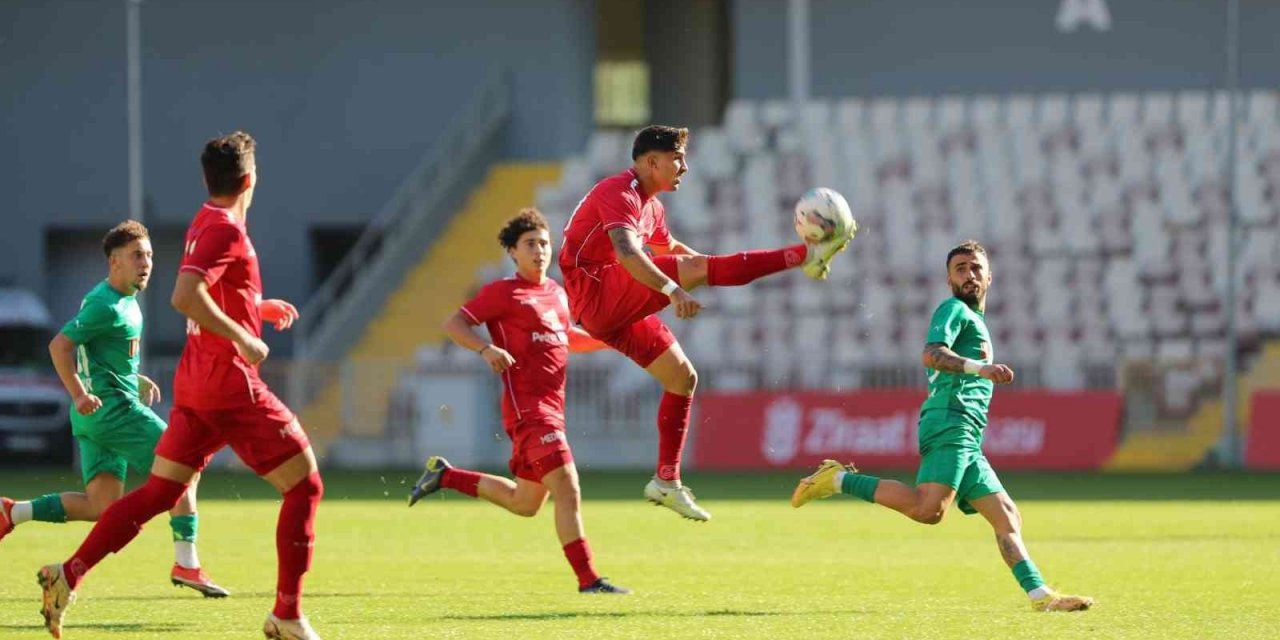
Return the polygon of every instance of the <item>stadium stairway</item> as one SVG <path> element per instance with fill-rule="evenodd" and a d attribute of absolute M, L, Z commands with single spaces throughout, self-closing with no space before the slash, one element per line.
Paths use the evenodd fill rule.
<path fill-rule="evenodd" d="M 522 207 L 533 206 L 537 186 L 560 180 L 560 163 L 500 163 L 493 166 L 484 180 L 469 196 L 462 210 L 452 219 L 435 244 L 425 250 L 421 258 L 346 355 L 350 375 L 338 375 L 302 410 L 302 419 L 321 456 L 338 439 L 347 436 L 364 437 L 381 435 L 385 427 L 390 397 L 403 370 L 413 364 L 418 345 L 444 340 L 441 324 L 449 312 L 463 303 L 475 284 L 476 272 L 502 257 L 495 236 L 500 225 Z M 343 398 L 345 394 L 352 406 L 347 408 L 345 430 Z M 344 380 L 357 382 L 343 389 Z"/>
<path fill-rule="evenodd" d="M 1103 469 L 1110 471 L 1187 471 L 1204 461 L 1218 442 L 1223 431 L 1223 399 L 1219 397 L 1201 403 L 1198 409 L 1187 421 L 1187 429 L 1176 432 L 1152 432 L 1131 434 L 1125 438 Z M 1280 380 L 1280 342 L 1274 341 L 1265 345 L 1259 358 L 1249 372 L 1242 376 L 1237 388 L 1236 423 L 1242 437 L 1251 420 L 1249 412 L 1249 400 L 1256 389 L 1274 388 Z"/>

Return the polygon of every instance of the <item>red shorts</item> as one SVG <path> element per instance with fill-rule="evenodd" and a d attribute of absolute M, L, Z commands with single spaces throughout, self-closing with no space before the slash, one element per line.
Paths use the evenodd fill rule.
<path fill-rule="evenodd" d="M 527 480 L 541 483 L 544 476 L 548 473 L 573 462 L 572 454 L 568 444 L 562 423 L 552 420 L 536 418 L 516 424 L 513 432 L 508 432 L 512 439 L 513 451 L 509 463 L 509 469 L 514 476 Z"/>
<path fill-rule="evenodd" d="M 664 322 L 654 315 L 671 304 L 669 297 L 642 284 L 633 278 L 621 264 L 614 263 L 603 267 L 573 270 L 565 276 L 566 289 L 575 320 L 590 334 L 645 368 L 676 343 L 676 339 Z M 664 274 L 678 282 L 678 257 L 673 255 L 653 257 L 653 262 Z"/>
<path fill-rule="evenodd" d="M 156 449 L 156 455 L 199 470 L 203 469 L 218 450 L 229 445 L 241 460 L 258 475 L 265 475 L 310 446 L 308 438 L 294 415 L 282 401 L 269 391 L 258 395 L 255 404 L 226 409 L 200 410 L 179 406 L 172 407 L 168 427 L 161 437 Z"/>

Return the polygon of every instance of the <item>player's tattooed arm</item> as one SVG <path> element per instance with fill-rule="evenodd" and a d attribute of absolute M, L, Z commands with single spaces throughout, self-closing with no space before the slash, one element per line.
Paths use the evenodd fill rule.
<path fill-rule="evenodd" d="M 925 345 L 922 357 L 922 362 L 926 368 L 949 373 L 964 373 L 965 358 L 960 357 L 945 344 L 940 342 L 930 342 Z"/>
<path fill-rule="evenodd" d="M 652 261 L 644 252 L 639 238 L 633 230 L 622 227 L 615 227 L 608 232 L 619 262 L 627 270 L 630 275 L 642 284 L 657 291 L 661 291 L 670 280 Z"/>
<path fill-rule="evenodd" d="M 635 280 L 649 288 L 669 296 L 678 318 L 687 319 L 695 317 L 702 309 L 701 304 L 687 292 L 682 289 L 679 282 L 674 281 L 661 271 L 643 251 L 640 239 L 634 231 L 623 227 L 615 227 L 608 232 L 619 262 Z"/>
<path fill-rule="evenodd" d="M 977 369 L 973 371 L 966 371 L 965 366 L 969 360 L 958 355 L 943 343 L 931 342 L 926 344 L 922 357 L 922 362 L 926 368 L 938 371 L 957 374 L 964 373 L 972 373 L 992 381 L 998 384 L 1007 384 L 1013 382 L 1015 375 L 1011 368 L 1003 364 L 990 364 L 974 363 Z"/>

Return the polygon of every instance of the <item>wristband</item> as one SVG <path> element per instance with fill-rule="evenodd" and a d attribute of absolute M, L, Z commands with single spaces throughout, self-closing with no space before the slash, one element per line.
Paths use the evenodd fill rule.
<path fill-rule="evenodd" d="M 985 364 L 971 359 L 965 359 L 963 365 L 963 369 L 966 374 L 977 375 Z"/>
<path fill-rule="evenodd" d="M 661 292 L 664 295 L 669 297 L 679 286 L 674 280 L 668 280 L 666 284 L 662 287 Z"/>
<path fill-rule="evenodd" d="M 483 348 L 476 352 L 479 355 L 483 355 L 484 352 L 490 348 L 494 347 L 493 346 L 492 344 L 486 344 Z"/>

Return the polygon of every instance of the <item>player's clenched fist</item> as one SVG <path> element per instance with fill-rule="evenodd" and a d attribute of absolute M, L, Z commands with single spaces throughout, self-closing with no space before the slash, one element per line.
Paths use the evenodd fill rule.
<path fill-rule="evenodd" d="M 1015 376 L 1013 370 L 1005 364 L 991 364 L 982 366 L 978 375 L 997 384 L 1007 384 L 1012 382 Z"/>
<path fill-rule="evenodd" d="M 251 365 L 255 365 L 263 361 L 269 355 L 269 347 L 260 339 L 250 335 L 245 335 L 240 341 L 234 342 L 238 353 L 243 359 Z"/>
<path fill-rule="evenodd" d="M 93 414 L 102 407 L 102 400 L 95 395 L 90 393 L 86 393 L 76 397 L 74 400 L 76 411 L 81 415 L 87 416 Z"/>
<path fill-rule="evenodd" d="M 701 311 L 702 307 L 701 303 L 690 294 L 681 288 L 676 288 L 672 293 L 670 297 L 672 304 L 675 309 L 677 317 L 681 319 L 689 319 L 694 317 Z"/>
<path fill-rule="evenodd" d="M 480 352 L 480 354 L 495 373 L 502 373 L 512 366 L 516 362 L 510 353 L 503 349 L 491 344 L 483 348 Z"/>
<path fill-rule="evenodd" d="M 277 331 L 283 331 L 289 328 L 299 318 L 299 313 L 295 306 L 285 300 L 277 299 L 268 299 L 262 301 L 258 306 L 260 316 L 263 321 L 273 324 Z"/>

